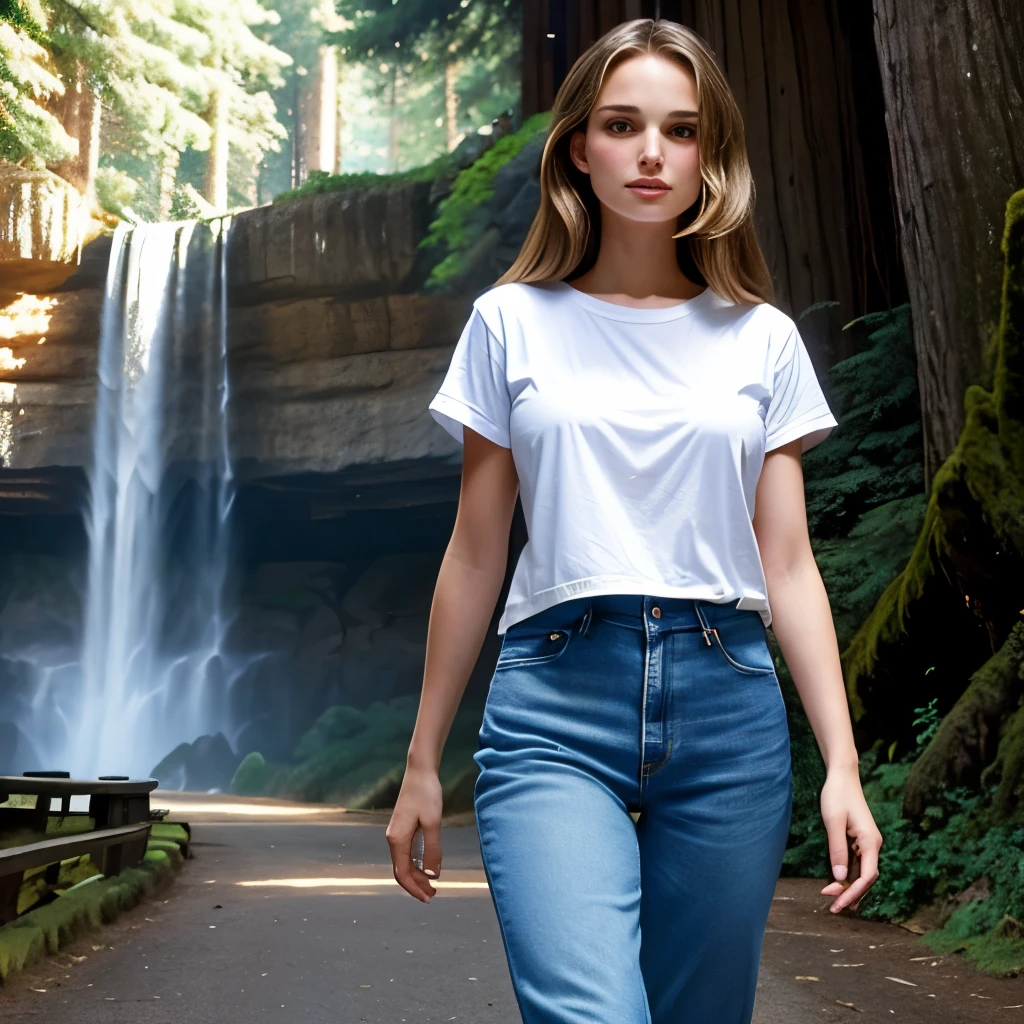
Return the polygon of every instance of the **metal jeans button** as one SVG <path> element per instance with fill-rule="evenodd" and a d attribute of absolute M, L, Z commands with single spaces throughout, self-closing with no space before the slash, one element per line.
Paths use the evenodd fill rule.
<path fill-rule="evenodd" d="M 661 618 L 661 611 L 659 607 L 655 606 L 651 610 L 652 615 L 656 618 Z"/>

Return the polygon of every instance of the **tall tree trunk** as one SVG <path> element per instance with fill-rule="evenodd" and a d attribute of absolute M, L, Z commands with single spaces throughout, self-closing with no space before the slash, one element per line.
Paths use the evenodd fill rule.
<path fill-rule="evenodd" d="M 337 133 L 337 75 L 336 52 L 334 47 L 323 45 L 319 48 L 318 60 L 313 71 L 300 80 L 298 114 L 300 183 L 314 170 L 332 171 L 335 165 L 335 144 Z"/>
<path fill-rule="evenodd" d="M 336 51 L 336 59 L 338 63 L 337 79 L 338 83 L 335 107 L 336 111 L 335 129 L 336 133 L 335 158 L 333 173 L 342 174 L 343 157 L 344 119 L 343 92 L 345 67 L 342 63 L 344 57 Z"/>
<path fill-rule="evenodd" d="M 999 308 L 1002 271 L 1000 243 L 1007 199 L 1024 182 L 1024 80 L 1020 60 L 1024 49 L 1024 6 L 1017 0 L 874 0 L 876 40 L 885 96 L 902 251 L 912 308 L 922 410 L 926 491 L 938 467 L 954 448 L 965 423 L 964 396 L 969 383 L 991 386 L 987 350 Z"/>
<path fill-rule="evenodd" d="M 229 103 L 229 95 L 226 83 L 218 83 L 211 96 L 209 120 L 212 130 L 211 140 L 207 163 L 204 198 L 217 210 L 225 210 L 227 206 L 228 123 Z"/>
<path fill-rule="evenodd" d="M 160 221 L 167 221 L 171 219 L 172 207 L 177 171 L 180 160 L 180 152 L 175 149 L 170 149 L 164 154 L 160 168 L 159 178 L 158 217 Z"/>
<path fill-rule="evenodd" d="M 79 151 L 76 157 L 49 165 L 49 169 L 73 185 L 79 193 L 89 201 L 93 198 L 96 172 L 98 167 L 101 114 L 101 105 L 88 82 L 88 70 L 81 60 L 76 60 L 74 76 L 62 95 L 53 94 L 46 100 L 46 107 L 61 123 L 66 133 L 79 141 Z"/>
<path fill-rule="evenodd" d="M 399 136 L 398 127 L 397 85 L 398 77 L 398 60 L 393 60 L 391 64 L 391 75 L 389 109 L 389 172 L 394 173 L 397 169 Z"/>
<path fill-rule="evenodd" d="M 301 110 L 302 80 L 296 73 L 292 80 L 292 99 L 291 166 L 291 188 L 297 188 L 305 176 L 301 143 L 302 135 L 302 115 Z"/>
<path fill-rule="evenodd" d="M 447 152 L 453 151 L 458 143 L 458 98 L 455 86 L 460 62 L 452 61 L 445 65 L 445 123 Z"/>

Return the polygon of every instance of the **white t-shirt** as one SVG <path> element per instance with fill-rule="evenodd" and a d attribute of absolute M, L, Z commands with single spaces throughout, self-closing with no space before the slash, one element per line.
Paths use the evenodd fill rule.
<path fill-rule="evenodd" d="M 440 388 L 428 406 L 431 416 L 461 443 L 464 424 L 513 453 L 528 536 L 514 573 L 497 632 L 554 604 L 580 596 L 619 593 L 702 599 L 759 611 L 766 626 L 771 622 L 766 582 L 752 522 L 757 484 L 766 451 L 801 437 L 803 452 L 824 439 L 836 425 L 795 322 L 772 304 L 734 304 L 706 288 L 696 297 L 665 308 L 633 308 L 600 299 L 560 282 L 498 284 L 477 297 Z"/>

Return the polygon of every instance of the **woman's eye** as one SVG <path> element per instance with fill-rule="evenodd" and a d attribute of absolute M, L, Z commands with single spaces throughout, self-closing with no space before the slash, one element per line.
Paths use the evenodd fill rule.
<path fill-rule="evenodd" d="M 676 137 L 689 138 L 695 134 L 695 130 L 692 126 L 686 125 L 679 125 L 672 129 L 673 134 L 677 132 L 681 129 L 691 134 L 681 136 L 677 135 Z M 617 120 L 609 123 L 607 127 L 611 130 L 613 134 L 624 134 L 624 132 L 616 130 L 616 126 L 624 125 L 627 129 L 630 127 L 628 123 L 622 120 Z"/>

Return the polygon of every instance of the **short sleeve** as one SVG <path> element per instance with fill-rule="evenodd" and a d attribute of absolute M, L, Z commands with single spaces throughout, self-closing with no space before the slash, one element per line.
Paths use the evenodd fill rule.
<path fill-rule="evenodd" d="M 808 352 L 795 325 L 783 345 L 775 366 L 773 392 L 766 416 L 766 452 L 799 438 L 803 439 L 801 451 L 805 452 L 825 439 L 838 424 L 826 401 Z"/>
<path fill-rule="evenodd" d="M 431 416 L 460 443 L 464 443 L 463 426 L 467 426 L 497 444 L 510 449 L 510 401 L 505 372 L 505 351 L 502 342 L 488 326 L 475 305 L 455 347 L 449 367 L 440 387 L 428 407 Z"/>

